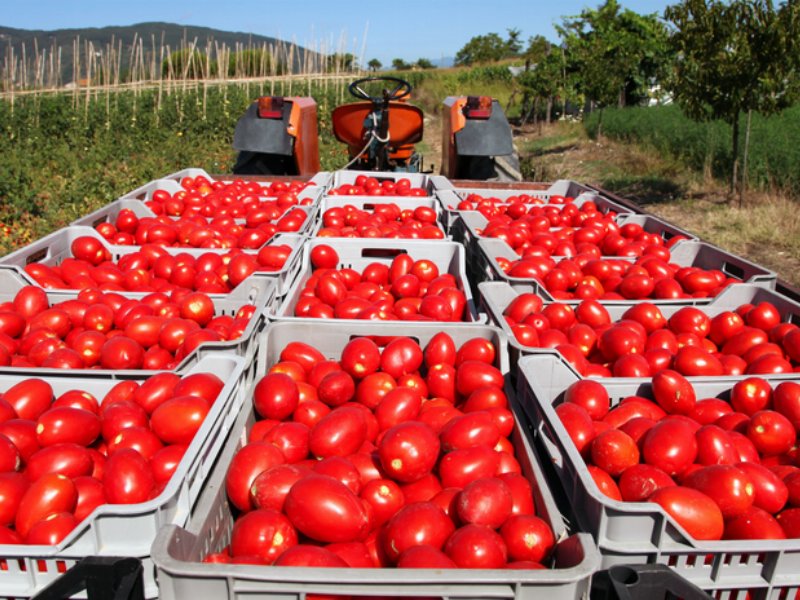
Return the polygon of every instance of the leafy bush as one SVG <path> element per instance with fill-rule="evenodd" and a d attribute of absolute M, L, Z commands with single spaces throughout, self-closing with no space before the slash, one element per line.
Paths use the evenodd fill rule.
<path fill-rule="evenodd" d="M 720 121 L 698 123 L 685 116 L 677 105 L 656 107 L 636 107 L 620 109 L 605 109 L 588 114 L 585 119 L 585 126 L 590 136 L 594 137 L 599 133 L 614 138 L 648 145 L 661 153 L 676 157 L 688 167 L 696 170 L 709 169 L 716 177 L 729 177 L 732 154 L 730 126 Z M 800 105 L 796 105 L 778 114 L 769 117 L 753 114 L 751 127 L 747 177 L 750 184 L 761 187 L 777 187 L 795 195 L 800 194 L 800 146 L 796 143 L 800 136 Z M 740 126 L 740 149 L 744 148 L 746 116 L 742 115 Z"/>

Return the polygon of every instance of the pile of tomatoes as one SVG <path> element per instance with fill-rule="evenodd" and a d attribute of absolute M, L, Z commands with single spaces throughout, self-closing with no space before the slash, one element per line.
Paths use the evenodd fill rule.
<path fill-rule="evenodd" d="M 96 288 L 108 291 L 159 292 L 169 294 L 177 290 L 198 291 L 210 294 L 229 293 L 254 272 L 273 273 L 282 270 L 293 249 L 290 244 L 273 244 L 264 246 L 256 253 L 234 250 L 223 252 L 203 252 L 197 256 L 187 253 L 170 253 L 162 245 L 150 243 L 122 256 L 116 261 L 100 239 L 90 236 L 78 236 L 70 243 L 71 256 L 52 266 L 34 262 L 25 265 L 25 272 L 43 288 L 80 290 Z"/>
<path fill-rule="evenodd" d="M 529 248 L 541 245 L 540 241 L 548 240 L 546 236 L 540 238 L 539 234 L 551 232 L 557 239 L 568 240 L 575 236 L 576 232 L 584 228 L 616 229 L 616 219 L 618 214 L 613 211 L 605 213 L 601 212 L 594 201 L 586 201 L 579 206 L 570 202 L 528 205 L 518 202 L 510 204 L 480 204 L 474 209 L 487 219 L 487 223 L 477 233 L 484 237 L 496 237 L 504 239 L 514 248 L 523 251 Z M 586 233 L 577 235 L 574 242 L 596 241 L 598 233 Z"/>
<path fill-rule="evenodd" d="M 458 347 L 446 332 L 439 332 L 423 347 L 408 337 L 391 338 L 382 349 L 369 337 L 354 338 L 344 346 L 338 360 L 328 359 L 314 347 L 296 340 L 283 347 L 278 361 L 256 384 L 252 398 L 257 419 L 249 431 L 247 443 L 237 451 L 228 467 L 225 486 L 236 517 L 228 547 L 206 557 L 206 561 L 286 566 L 440 568 L 542 568 L 556 543 L 549 523 L 536 515 L 531 484 L 524 476 L 509 437 L 516 425 L 504 389 L 504 375 L 494 366 L 496 350 L 491 341 L 475 336 Z"/>
<path fill-rule="evenodd" d="M 427 259 L 414 259 L 407 253 L 398 254 L 390 263 L 372 262 L 359 272 L 351 268 L 337 268 L 340 260 L 335 248 L 326 244 L 315 244 L 308 253 L 314 270 L 304 284 L 294 308 L 294 316 L 316 318 L 338 318 L 376 320 L 461 321 L 469 318 L 466 295 L 459 280 L 452 273 L 441 273 L 435 262 Z"/>
<path fill-rule="evenodd" d="M 157 497 L 165 488 L 224 385 L 216 375 L 205 373 L 189 374 L 182 378 L 174 373 L 160 373 L 140 383 L 130 380 L 117 383 L 101 399 L 77 388 L 55 396 L 50 384 L 39 378 L 25 379 L 3 390 L 0 400 L 0 544 L 57 544 L 100 505 L 141 503 Z"/>
<path fill-rule="evenodd" d="M 581 455 L 585 458 L 590 475 L 604 495 L 619 501 L 657 503 L 694 538 L 700 540 L 739 539 L 779 539 L 800 537 L 800 471 L 796 443 L 800 417 L 800 384 L 790 381 L 772 384 L 759 377 L 744 378 L 723 392 L 730 397 L 699 398 L 689 380 L 673 370 L 665 369 L 653 376 L 651 397 L 627 396 L 611 409 L 608 391 L 596 380 L 581 380 L 569 386 L 555 411 Z"/>
<path fill-rule="evenodd" d="M 380 180 L 375 177 L 363 175 L 357 175 L 353 184 L 342 184 L 334 188 L 327 190 L 326 194 L 333 196 L 343 195 L 362 196 L 408 196 L 413 197 L 430 196 L 429 192 L 425 188 L 419 187 L 412 187 L 410 180 L 406 178 Z"/>
<path fill-rule="evenodd" d="M 216 315 L 214 301 L 204 292 L 151 293 L 140 299 L 131 299 L 114 292 L 105 292 L 95 289 L 81 291 L 72 299 L 50 301 L 44 289 L 34 286 L 23 286 L 16 294 L 14 300 L 0 304 L 0 366 L 75 369 L 99 368 L 116 370 L 135 369 L 173 369 L 202 343 L 234 340 L 242 336 L 255 312 L 255 305 L 249 304 L 242 306 L 235 315 Z"/>
<path fill-rule="evenodd" d="M 584 255 L 568 258 L 555 259 L 550 256 L 530 256 L 518 260 L 499 257 L 493 258 L 502 272 L 510 277 L 536 280 L 553 298 L 562 300 L 593 298 L 605 300 L 636 300 L 649 299 L 666 300 L 715 297 L 728 285 L 741 282 L 741 280 L 727 275 L 720 270 L 680 265 L 670 262 L 669 251 L 660 246 L 658 252 L 648 253 L 634 260 L 630 260 Z"/>
<path fill-rule="evenodd" d="M 106 240 L 115 245 L 140 245 L 155 243 L 165 246 L 199 248 L 230 248 L 259 249 L 278 233 L 289 233 L 300 232 L 309 217 L 305 209 L 298 207 L 281 207 L 273 204 L 255 203 L 244 214 L 244 220 L 234 216 L 237 212 L 225 215 L 221 210 L 211 218 L 196 213 L 175 218 L 163 214 L 155 217 L 137 217 L 133 210 L 126 208 L 121 209 L 113 223 L 105 222 L 97 224 L 95 228 Z"/>
<path fill-rule="evenodd" d="M 620 319 L 613 321 L 606 308 L 596 300 L 584 300 L 574 307 L 564 303 L 545 303 L 534 293 L 521 293 L 504 310 L 504 317 L 517 341 L 525 347 L 556 348 L 583 376 L 648 377 L 664 369 L 674 369 L 686 376 L 708 376 L 789 373 L 800 370 L 800 326 L 782 321 L 781 314 L 772 303 L 743 304 L 734 311 L 723 311 L 712 317 L 700 308 L 690 306 L 679 308 L 668 319 L 657 305 L 645 302 L 636 304 L 625 311 Z"/>
<path fill-rule="evenodd" d="M 438 217 L 435 209 L 429 206 L 419 206 L 414 208 L 402 209 L 393 203 L 373 204 L 369 210 L 356 207 L 348 204 L 342 207 L 330 207 L 322 213 L 322 226 L 315 235 L 321 237 L 397 238 L 441 239 L 445 237 L 444 232 L 437 222 Z"/>
<path fill-rule="evenodd" d="M 488 218 L 494 215 L 504 213 L 511 205 L 542 205 L 546 204 L 555 205 L 571 204 L 576 199 L 559 195 L 551 195 L 548 199 L 526 192 L 522 192 L 502 198 L 495 196 L 488 196 L 473 192 L 469 194 L 455 206 L 448 206 L 450 210 L 469 211 L 479 211 Z"/>
<path fill-rule="evenodd" d="M 259 182 L 236 179 L 228 182 L 220 181 L 210 181 L 201 175 L 196 177 L 184 177 L 180 182 L 182 190 L 171 194 L 165 190 L 155 190 L 145 204 L 157 215 L 165 214 L 171 216 L 198 214 L 206 217 L 231 216 L 242 219 L 253 206 L 276 206 L 284 208 L 300 203 L 307 204 L 311 202 L 310 197 L 299 202 L 298 195 L 313 184 L 309 182 L 275 182 L 263 185 Z"/>

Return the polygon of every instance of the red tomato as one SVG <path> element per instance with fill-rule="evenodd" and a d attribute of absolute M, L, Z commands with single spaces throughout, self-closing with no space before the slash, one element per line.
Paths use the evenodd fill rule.
<path fill-rule="evenodd" d="M 544 562 L 550 555 L 555 545 L 555 538 L 552 530 L 548 523 L 541 518 L 531 515 L 522 515 L 509 518 L 503 525 L 500 532 L 508 550 L 508 559 L 515 561 L 532 561 L 538 563 Z"/>
<path fill-rule="evenodd" d="M 9 526 L 14 524 L 16 514 L 22 500 L 30 484 L 28 479 L 23 473 L 9 472 L 4 472 L 0 474 L 0 526 L 4 527 Z"/>
<path fill-rule="evenodd" d="M 107 501 L 112 504 L 133 504 L 143 502 L 151 498 L 156 484 L 148 461 L 134 449 L 120 449 L 109 456 L 105 464 L 103 483 Z"/>
<path fill-rule="evenodd" d="M 341 542 L 358 541 L 366 535 L 369 525 L 369 517 L 362 502 L 346 485 L 328 476 L 309 474 L 293 485 L 285 499 L 284 510 L 292 524 L 305 535 L 315 540 L 325 542 Z M 331 527 L 331 523 L 336 523 L 336 527 Z"/>
<path fill-rule="evenodd" d="M 576 404 L 584 408 L 592 420 L 602 420 L 608 412 L 610 403 L 609 400 L 608 392 L 604 386 L 598 382 L 587 379 L 585 380 L 580 380 L 570 386 L 565 392 L 564 401 Z"/>
<path fill-rule="evenodd" d="M 293 379 L 284 373 L 269 373 L 260 379 L 253 390 L 253 402 L 256 411 L 262 418 L 280 420 L 288 418 L 297 407 L 299 400 L 299 393 L 297 385 Z"/>
<path fill-rule="evenodd" d="M 387 344 L 381 355 L 381 370 L 396 379 L 404 375 L 416 372 L 420 367 L 424 359 L 423 352 L 417 343 L 410 338 L 400 337 L 394 339 Z"/>
<path fill-rule="evenodd" d="M 316 269 L 333 269 L 337 267 L 340 261 L 338 254 L 334 248 L 327 244 L 315 244 L 311 249 L 309 255 L 312 266 Z"/>
<path fill-rule="evenodd" d="M 382 538 L 384 551 L 389 560 L 396 561 L 405 550 L 414 546 L 428 545 L 440 551 L 455 529 L 453 522 L 437 505 L 430 502 L 418 502 L 408 504 L 398 511 L 386 524 Z"/>
<path fill-rule="evenodd" d="M 19 419 L 37 420 L 42 413 L 49 408 L 53 400 L 53 394 L 52 387 L 42 379 L 34 378 L 28 378 L 8 388 L 3 394 L 3 400 L 11 405 Z"/>
<path fill-rule="evenodd" d="M 778 455 L 789 451 L 796 442 L 796 432 L 790 421 L 780 413 L 770 410 L 761 410 L 752 415 L 747 430 L 747 436 L 753 443 L 761 455 Z"/>
<path fill-rule="evenodd" d="M 393 479 L 403 482 L 413 482 L 430 473 L 439 458 L 440 442 L 434 431 L 422 422 L 410 421 L 391 427 L 382 437 L 378 447 L 378 455 L 384 471 Z"/>
<path fill-rule="evenodd" d="M 273 564 L 275 566 L 284 566 L 336 568 L 348 567 L 348 565 L 343 559 L 334 553 L 321 547 L 305 544 L 297 544 L 287 550 L 277 558 Z"/>
<path fill-rule="evenodd" d="M 23 538 L 27 537 L 30 530 L 36 523 L 50 515 L 64 512 L 71 513 L 75 508 L 78 497 L 76 487 L 70 478 L 54 473 L 46 473 L 30 484 L 21 499 L 15 518 L 15 530 Z"/>
<path fill-rule="evenodd" d="M 745 473 L 732 465 L 712 465 L 695 470 L 684 479 L 684 485 L 699 490 L 708 496 L 715 502 L 726 519 L 739 516 L 752 506 L 755 496 L 754 486 Z"/>
<path fill-rule="evenodd" d="M 101 433 L 101 420 L 96 414 L 80 408 L 66 407 L 56 407 L 46 411 L 39 416 L 36 429 L 37 439 L 41 446 L 48 446 L 61 443 L 73 443 L 83 446 L 88 446 L 94 442 Z"/>
<path fill-rule="evenodd" d="M 665 411 L 671 414 L 690 414 L 694 409 L 696 398 L 694 389 L 690 382 L 681 374 L 673 370 L 665 369 L 652 377 L 652 389 L 655 400 Z"/>
<path fill-rule="evenodd" d="M 243 446 L 233 457 L 227 471 L 226 478 L 226 491 L 229 499 L 239 510 L 244 511 L 252 510 L 254 506 L 251 499 L 251 487 L 255 479 L 263 472 L 273 467 L 284 463 L 285 459 L 281 451 L 271 443 L 255 441 Z"/>
<path fill-rule="evenodd" d="M 319 421 L 311 430 L 309 441 L 309 447 L 311 454 L 319 458 L 331 456 L 346 456 L 354 453 L 359 449 L 366 439 L 366 419 L 362 411 L 353 406 L 346 405 L 338 407 L 323 417 Z"/>
<path fill-rule="evenodd" d="M 784 539 L 787 537 L 780 523 L 768 512 L 756 506 L 752 506 L 740 515 L 736 517 L 726 520 L 723 539 Z"/>
<path fill-rule="evenodd" d="M 610 429 L 597 435 L 591 443 L 590 452 L 593 463 L 614 477 L 618 476 L 625 470 L 639 462 L 639 450 L 634 440 L 621 430 Z"/>
<path fill-rule="evenodd" d="M 161 404 L 151 415 L 150 425 L 154 433 L 163 441 L 168 444 L 179 444 L 188 445 L 200 428 L 210 408 L 206 400 L 195 396 L 177 396 Z"/>
<path fill-rule="evenodd" d="M 504 481 L 496 477 L 477 479 L 469 483 L 456 498 L 455 503 L 456 511 L 461 523 L 471 523 L 488 526 L 494 529 L 499 528 L 511 516 L 513 507 L 513 499 L 510 490 Z"/>
<path fill-rule="evenodd" d="M 297 533 L 287 517 L 275 510 L 269 509 L 257 509 L 243 515 L 235 521 L 231 533 L 230 552 L 233 557 L 242 556 L 258 556 L 266 561 L 271 563 L 287 550 L 298 543 Z"/>
<path fill-rule="evenodd" d="M 697 490 L 682 486 L 674 486 L 660 489 L 650 496 L 650 501 L 658 504 L 692 537 L 699 540 L 720 540 L 724 530 L 724 521 L 722 513 L 716 503 L 705 494 Z"/>
<path fill-rule="evenodd" d="M 484 525 L 468 524 L 456 530 L 449 538 L 444 547 L 445 554 L 450 558 L 461 568 L 499 569 L 505 566 L 507 559 L 507 548 L 502 536 L 492 529 Z"/>
<path fill-rule="evenodd" d="M 681 420 L 673 419 L 665 419 L 654 425 L 644 437 L 642 444 L 642 458 L 648 464 L 659 468 L 669 475 L 674 476 L 683 473 L 695 460 L 698 451 L 695 433 L 690 425 Z"/>
<path fill-rule="evenodd" d="M 630 467 L 623 472 L 619 479 L 619 488 L 622 499 L 626 501 L 637 502 L 644 501 L 657 490 L 662 488 L 676 485 L 672 478 L 659 468 L 644 464 L 638 464 Z"/>
<path fill-rule="evenodd" d="M 393 480 L 379 478 L 366 482 L 360 492 L 360 497 L 370 505 L 371 509 L 372 521 L 373 527 L 378 527 L 387 521 L 404 506 L 405 502 L 404 494 L 400 487 Z"/>

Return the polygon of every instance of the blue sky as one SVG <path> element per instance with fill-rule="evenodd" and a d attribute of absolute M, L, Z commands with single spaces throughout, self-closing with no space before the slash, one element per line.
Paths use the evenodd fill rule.
<path fill-rule="evenodd" d="M 495 32 L 505 38 L 508 28 L 519 28 L 523 42 L 537 33 L 555 41 L 557 37 L 554 27 L 565 16 L 578 15 L 583 8 L 596 8 L 602 1 L 570 0 L 553 1 L 527 0 L 360 0 L 285 0 L 281 2 L 266 0 L 139 0 L 129 1 L 107 0 L 35 0 L 24 2 L 0 1 L 0 6 L 6 5 L 1 24 L 13 28 L 45 30 L 132 24 L 145 21 L 161 21 L 211 27 L 231 31 L 240 31 L 276 37 L 314 48 L 350 52 L 365 61 L 376 58 L 388 66 L 395 57 L 411 62 L 421 58 L 433 60 L 452 56 L 474 36 Z M 665 0 L 621 0 L 622 6 L 640 13 L 661 13 L 672 2 Z"/>

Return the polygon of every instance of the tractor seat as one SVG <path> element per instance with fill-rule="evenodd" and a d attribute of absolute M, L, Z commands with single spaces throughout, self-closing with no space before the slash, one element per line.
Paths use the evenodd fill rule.
<path fill-rule="evenodd" d="M 334 109 L 332 113 L 333 132 L 337 140 L 351 147 L 361 148 L 367 142 L 364 138 L 364 122 L 373 109 L 372 102 L 365 101 L 342 105 Z M 400 101 L 392 101 L 389 105 L 389 124 L 390 146 L 397 147 L 414 144 L 422 140 L 423 134 L 423 114 L 421 109 Z"/>

